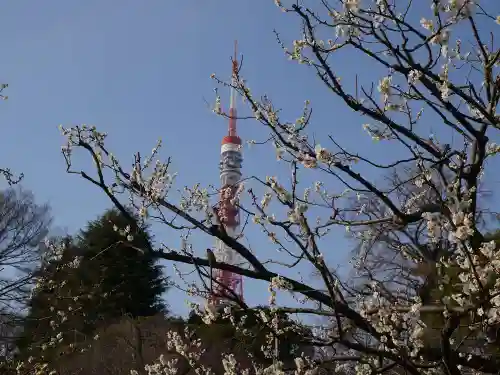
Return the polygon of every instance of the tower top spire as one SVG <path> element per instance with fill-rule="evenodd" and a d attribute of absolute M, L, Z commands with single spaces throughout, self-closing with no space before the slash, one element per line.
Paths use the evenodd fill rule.
<path fill-rule="evenodd" d="M 238 70 L 238 66 L 237 49 L 237 40 L 235 40 L 234 43 L 234 54 L 232 64 L 232 73 L 233 77 L 236 76 Z"/>
<path fill-rule="evenodd" d="M 238 70 L 237 47 L 237 40 L 235 40 L 234 45 L 234 55 L 232 61 L 232 75 L 230 93 L 230 101 L 229 118 L 229 122 L 228 135 L 231 137 L 237 137 L 236 118 L 237 117 L 236 113 L 236 93 L 235 86 L 236 88 Z"/>

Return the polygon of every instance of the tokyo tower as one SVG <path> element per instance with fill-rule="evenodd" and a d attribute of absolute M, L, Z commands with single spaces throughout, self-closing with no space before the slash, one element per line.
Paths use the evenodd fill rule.
<path fill-rule="evenodd" d="M 219 220 L 219 225 L 223 226 L 228 236 L 235 238 L 239 235 L 240 220 L 239 209 L 235 197 L 238 190 L 242 175 L 241 171 L 243 158 L 241 149 L 243 144 L 237 133 L 236 120 L 237 115 L 236 108 L 236 93 L 235 89 L 238 71 L 238 65 L 236 49 L 237 44 L 235 41 L 234 54 L 232 65 L 232 78 L 231 82 L 228 133 L 222 138 L 220 156 L 220 180 L 221 186 L 218 204 L 215 209 Z M 213 270 L 212 277 L 215 281 L 212 288 L 209 303 L 216 307 L 224 306 L 232 303 L 236 299 L 243 300 L 243 293 L 242 276 L 225 270 Z M 236 252 L 217 238 L 214 255 L 217 261 L 233 265 L 239 265 L 243 264 L 243 258 Z"/>

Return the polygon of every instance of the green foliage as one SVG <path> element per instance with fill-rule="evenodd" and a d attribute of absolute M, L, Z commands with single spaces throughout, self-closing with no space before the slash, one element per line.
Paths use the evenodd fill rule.
<path fill-rule="evenodd" d="M 233 308 L 232 315 L 234 319 L 234 324 L 230 322 L 228 318 L 219 317 L 209 325 L 204 324 L 198 315 L 192 313 L 187 323 L 191 327 L 195 327 L 196 337 L 201 339 L 206 346 L 217 345 L 222 342 L 230 349 L 240 352 L 250 353 L 258 363 L 269 365 L 273 361 L 264 355 L 262 347 L 267 346 L 274 353 L 275 347 L 274 334 L 271 328 L 272 324 L 270 321 L 264 322 L 263 315 L 268 318 L 272 316 L 269 307 L 262 306 L 256 309 L 248 310 L 241 310 Z M 308 352 L 309 348 L 299 345 L 303 338 L 308 336 L 311 332 L 303 332 L 304 328 L 296 324 L 284 313 L 278 313 L 278 339 L 277 346 L 279 359 L 284 362 L 292 361 L 302 352 Z M 237 330 L 234 325 L 238 326 Z"/>
<path fill-rule="evenodd" d="M 116 228 L 122 229 L 127 227 L 127 219 L 114 210 L 110 210 L 99 220 L 90 223 L 86 229 L 79 235 L 78 247 L 84 250 L 82 265 L 86 270 L 83 282 L 90 287 L 94 287 L 101 296 L 98 302 L 101 307 L 99 313 L 102 317 L 107 319 L 124 315 L 134 317 L 154 315 L 159 312 L 164 312 L 165 307 L 159 298 L 165 290 L 165 282 L 160 267 L 155 264 L 155 260 L 146 253 L 141 252 L 125 244 L 116 246 L 120 241 L 124 241 L 139 249 L 145 249 L 151 246 L 151 238 L 144 226 L 139 233 L 134 233 L 132 241 L 127 240 Z"/>
<path fill-rule="evenodd" d="M 33 295 L 23 337 L 18 343 L 23 357 L 41 354 L 46 360 L 71 351 L 80 342 L 93 335 L 100 326 L 114 323 L 124 316 L 133 317 L 150 316 L 160 313 L 166 313 L 166 309 L 160 298 L 166 287 L 160 268 L 147 253 L 137 251 L 151 246 L 151 239 L 145 226 L 130 239 L 123 235 L 123 229 L 127 227 L 127 219 L 115 210 L 110 210 L 97 220 L 91 222 L 74 238 L 65 238 L 65 246 L 60 259 L 53 260 L 39 270 L 39 287 Z"/>

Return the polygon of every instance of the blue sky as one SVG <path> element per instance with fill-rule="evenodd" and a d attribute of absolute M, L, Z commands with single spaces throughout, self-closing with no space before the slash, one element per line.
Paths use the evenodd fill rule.
<path fill-rule="evenodd" d="M 49 0 L 38 2 L 4 2 L 0 15 L 2 55 L 0 59 L 0 81 L 8 84 L 9 101 L 0 103 L 0 122 L 2 129 L 0 160 L 14 170 L 25 174 L 24 186 L 34 191 L 37 199 L 52 206 L 56 225 L 73 232 L 101 213 L 109 204 L 103 194 L 78 177 L 67 175 L 60 150 L 63 140 L 57 129 L 58 125 L 92 124 L 109 133 L 109 146 L 127 167 L 131 164 L 134 151 L 149 152 L 160 136 L 164 142 L 163 157 L 172 155 L 181 185 L 192 185 L 197 182 L 217 184 L 220 139 L 226 131 L 227 123 L 212 114 L 205 102 L 214 100 L 212 73 L 229 78 L 233 41 L 237 38 L 244 57 L 244 75 L 255 93 L 268 94 L 292 121 L 299 116 L 305 99 L 311 99 L 315 115 L 311 133 L 319 135 L 330 133 L 346 146 L 362 148 L 384 159 L 384 150 L 373 150 L 373 144 L 362 130 L 363 121 L 330 96 L 311 71 L 287 60 L 276 42 L 273 29 L 282 32 L 285 42 L 301 37 L 296 17 L 281 13 L 271 0 L 236 1 L 222 0 L 203 1 L 191 0 L 106 1 L 100 0 L 75 1 Z M 274 159 L 274 150 L 268 149 L 245 150 L 244 173 L 248 175 L 286 175 L 286 170 L 269 162 Z M 343 75 L 352 76 L 356 72 L 362 77 L 373 76 L 377 69 L 353 59 L 349 54 L 333 62 Z M 257 123 L 247 121 L 238 123 L 242 138 L 261 140 L 266 136 Z M 331 259 L 344 263 L 347 247 L 341 237 Z M 175 302 L 180 295 L 173 292 L 167 299 L 176 313 L 185 313 L 185 307 Z M 246 291 L 252 301 L 261 301 L 259 289 L 247 284 Z M 264 253 L 270 248 L 269 243 L 257 242 L 254 246 Z"/>

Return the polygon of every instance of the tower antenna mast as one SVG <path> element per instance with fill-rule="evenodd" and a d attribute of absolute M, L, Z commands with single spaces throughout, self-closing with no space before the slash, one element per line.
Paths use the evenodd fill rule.
<path fill-rule="evenodd" d="M 235 89 L 237 82 L 238 69 L 237 50 L 237 42 L 235 39 L 234 46 L 234 56 L 232 62 L 232 74 L 230 92 L 230 98 L 229 121 L 229 127 L 228 136 L 237 136 L 236 121 L 237 114 L 236 113 L 236 89 Z"/>

